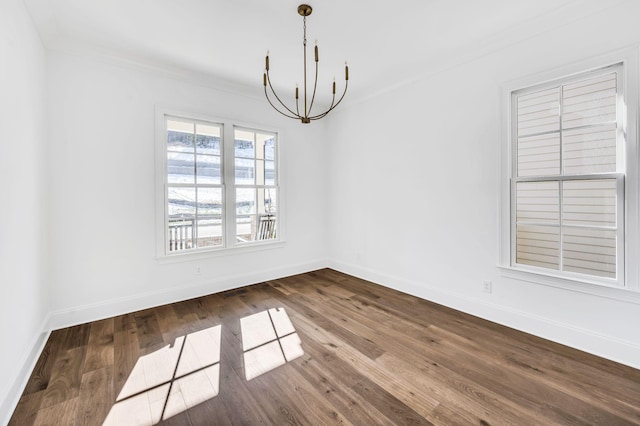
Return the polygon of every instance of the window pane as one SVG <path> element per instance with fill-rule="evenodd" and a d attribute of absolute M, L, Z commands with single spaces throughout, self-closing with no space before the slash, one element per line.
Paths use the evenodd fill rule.
<path fill-rule="evenodd" d="M 559 228 L 551 226 L 519 225 L 516 226 L 516 263 L 558 270 L 559 268 Z"/>
<path fill-rule="evenodd" d="M 194 225 L 195 221 L 193 217 L 185 217 L 183 218 L 178 218 L 170 219 L 168 225 L 168 245 L 169 251 L 175 251 L 189 249 L 195 247 L 195 242 Z"/>
<path fill-rule="evenodd" d="M 616 124 L 608 124 L 599 126 L 578 129 L 567 131 L 563 133 L 563 158 L 564 174 L 573 174 L 598 173 L 615 172 L 617 167 L 616 162 L 616 148 L 617 144 L 616 135 Z"/>
<path fill-rule="evenodd" d="M 264 153 L 265 151 L 264 158 L 267 160 L 275 160 L 275 138 L 274 136 L 270 136 L 265 142 Z"/>
<path fill-rule="evenodd" d="M 183 250 L 195 247 L 194 235 L 195 213 L 195 188 L 182 188 L 168 187 L 168 245 L 169 251 Z"/>
<path fill-rule="evenodd" d="M 212 215 L 222 215 L 222 188 L 198 188 L 198 204 L 197 202 L 198 215 L 200 219 L 204 219 Z"/>
<path fill-rule="evenodd" d="M 270 146 L 269 150 L 272 152 L 270 152 L 271 158 L 268 159 L 273 160 L 274 136 L 275 135 L 258 133 L 256 135 L 256 143 L 257 147 L 256 158 L 265 159 L 268 153 L 268 146 Z"/>
<path fill-rule="evenodd" d="M 204 247 L 221 246 L 223 242 L 222 225 L 222 221 L 221 216 L 215 215 L 214 216 L 210 216 L 206 219 L 202 219 L 198 220 L 198 234 L 197 247 Z"/>
<path fill-rule="evenodd" d="M 167 155 L 167 183 L 194 183 L 194 154 L 187 154 L 168 152 Z"/>
<path fill-rule="evenodd" d="M 217 126 L 206 125 L 200 123 L 196 125 L 197 136 L 196 145 L 197 152 L 201 154 L 209 154 L 220 155 L 221 128 Z"/>
<path fill-rule="evenodd" d="M 193 137 L 194 131 L 194 125 L 191 123 L 173 120 L 167 120 L 167 148 L 169 151 L 184 152 L 193 152 L 194 148 L 194 141 Z"/>
<path fill-rule="evenodd" d="M 256 189 L 250 188 L 236 188 L 236 215 L 240 216 L 243 215 L 256 214 Z"/>
<path fill-rule="evenodd" d="M 256 229 L 254 235 L 254 239 L 260 241 L 265 240 L 276 239 L 276 216 L 271 214 L 262 214 L 256 216 Z"/>
<path fill-rule="evenodd" d="M 517 222 L 541 223 L 559 223 L 559 182 L 518 182 L 516 185 L 516 218 Z"/>
<path fill-rule="evenodd" d="M 617 183 L 615 179 L 604 179 L 602 180 L 587 180 L 567 181 L 563 183 L 563 224 L 580 225 L 590 225 L 616 227 L 616 206 Z"/>
<path fill-rule="evenodd" d="M 276 179 L 275 162 L 273 161 L 265 161 L 265 172 L 264 170 L 265 176 L 265 184 L 268 185 L 276 185 Z"/>
<path fill-rule="evenodd" d="M 236 216 L 236 237 L 238 243 L 253 241 L 252 225 L 255 215 L 243 215 L 241 216 Z"/>
<path fill-rule="evenodd" d="M 559 114 L 560 100 L 560 89 L 557 87 L 523 95 L 517 97 L 517 135 L 520 136 L 537 134 L 547 132 L 560 131 L 560 118 Z"/>
<path fill-rule="evenodd" d="M 253 133 L 243 131 L 235 130 L 234 153 L 235 157 L 244 158 L 255 158 L 255 145 L 253 139 Z"/>
<path fill-rule="evenodd" d="M 612 73 L 588 79 L 564 86 L 563 91 L 563 114 L 562 123 L 563 129 L 573 128 L 588 125 L 592 125 L 616 121 L 616 104 L 617 82 L 616 74 Z"/>
<path fill-rule="evenodd" d="M 222 188 L 197 188 L 198 199 L 197 206 L 198 219 L 197 246 L 200 247 L 222 245 Z"/>
<path fill-rule="evenodd" d="M 236 184 L 241 185 L 250 185 L 255 184 L 255 161 L 248 159 L 243 159 L 235 158 L 235 174 Z"/>
<path fill-rule="evenodd" d="M 574 272 L 611 278 L 616 278 L 616 230 L 609 230 L 582 228 L 564 227 L 563 232 L 563 262 L 564 270 Z"/>
<path fill-rule="evenodd" d="M 190 188 L 178 187 L 168 187 L 168 211 L 169 219 L 176 218 L 191 217 L 195 217 L 195 188 L 191 187 Z"/>
<path fill-rule="evenodd" d="M 274 188 L 258 188 L 259 209 L 259 213 L 267 213 L 275 214 L 277 211 L 277 190 Z"/>
<path fill-rule="evenodd" d="M 220 157 L 209 155 L 198 155 L 196 168 L 197 172 L 197 181 L 200 185 L 204 183 L 211 184 L 221 184 L 221 176 Z"/>
<path fill-rule="evenodd" d="M 518 138 L 517 153 L 517 160 L 518 176 L 534 176 L 557 175 L 560 173 L 560 138 L 558 133 L 553 133 L 534 136 Z"/>

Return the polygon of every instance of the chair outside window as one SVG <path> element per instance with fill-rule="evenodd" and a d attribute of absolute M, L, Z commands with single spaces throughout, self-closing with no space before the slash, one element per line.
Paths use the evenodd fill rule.
<path fill-rule="evenodd" d="M 276 238 L 276 215 L 272 214 L 259 214 L 254 216 L 253 215 L 255 221 L 251 225 L 252 231 L 250 235 L 238 235 L 236 239 L 240 242 L 247 242 L 256 241 L 271 240 Z"/>

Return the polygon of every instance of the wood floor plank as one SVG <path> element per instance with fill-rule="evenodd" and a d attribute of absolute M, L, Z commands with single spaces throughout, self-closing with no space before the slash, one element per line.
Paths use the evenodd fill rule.
<path fill-rule="evenodd" d="M 94 322 L 91 324 L 86 354 L 83 371 L 84 373 L 114 365 L 114 349 L 113 345 L 114 335 L 114 321 L 112 317 L 104 320 Z"/>
<path fill-rule="evenodd" d="M 227 412 L 232 416 L 230 420 L 232 423 L 243 424 L 269 424 L 276 419 L 272 418 L 261 408 L 254 395 L 250 392 L 243 374 L 242 359 L 242 348 L 241 343 L 228 327 L 223 327 L 222 330 L 221 342 L 224 349 L 221 354 L 221 363 L 220 378 L 221 388 L 218 397 L 223 404 Z"/>
<path fill-rule="evenodd" d="M 280 368 L 273 371 L 273 378 L 269 377 L 265 378 L 277 386 L 273 390 L 289 396 L 294 406 L 303 413 L 305 422 L 312 424 L 337 424 L 350 425 L 351 423 L 344 415 L 325 398 L 325 394 L 311 383 L 310 383 L 298 372 L 294 366 L 301 363 L 303 359 L 296 359 Z"/>
<path fill-rule="evenodd" d="M 78 398 L 76 397 L 54 405 L 43 408 L 39 410 L 33 426 L 49 426 L 72 425 L 76 424 L 75 420 L 76 416 L 78 402 Z"/>
<path fill-rule="evenodd" d="M 61 351 L 69 329 L 62 330 L 55 330 L 51 333 L 35 366 L 28 381 L 23 394 L 29 394 L 45 390 L 48 386 L 50 381 L 52 372 L 59 353 Z"/>
<path fill-rule="evenodd" d="M 87 346 L 89 342 L 90 331 L 92 324 L 88 323 L 72 326 L 66 329 L 66 335 L 62 344 L 62 349 L 65 350 L 73 349 L 78 347 Z"/>
<path fill-rule="evenodd" d="M 119 316 L 52 332 L 10 421 L 10 425 L 66 424 L 152 424 L 166 406 L 170 415 L 160 425 L 342 424 L 425 424 L 620 425 L 640 425 L 640 371 L 359 279 L 328 268 Z M 263 342 L 277 353 L 253 352 L 246 366 L 242 335 L 275 326 L 273 322 L 259 325 L 252 331 L 242 329 L 242 318 L 276 308 L 279 316 L 286 312 L 295 333 L 281 339 L 293 339 L 296 358 L 276 360 L 286 345 L 279 340 Z M 259 371 L 259 375 L 247 381 L 246 371 Z M 212 338 L 220 326 L 220 348 Z M 219 349 L 219 363 L 206 364 L 216 356 Z M 205 347 L 196 343 L 208 335 Z M 275 363 L 267 368 L 271 357 Z"/>
<path fill-rule="evenodd" d="M 86 347 L 80 347 L 61 352 L 55 362 L 50 381 L 44 393 L 41 407 L 49 407 L 55 405 L 59 405 L 69 400 L 76 400 L 80 389 L 82 374 L 82 367 L 86 352 Z"/>
<path fill-rule="evenodd" d="M 164 340 L 161 332 L 156 313 L 151 310 L 138 312 L 135 316 L 138 333 L 138 340 L 141 349 L 145 351 L 152 351 L 164 345 Z"/>
<path fill-rule="evenodd" d="M 34 424 L 43 400 L 44 390 L 33 393 L 25 394 L 21 397 L 14 413 L 7 426 L 29 426 Z"/>
<path fill-rule="evenodd" d="M 320 392 L 325 400 L 333 406 L 335 411 L 343 416 L 348 423 L 356 425 L 371 425 L 379 423 L 379 419 L 371 414 L 376 412 L 375 407 L 368 401 L 348 386 L 353 384 L 352 382 L 346 383 L 334 373 L 333 369 L 328 368 L 309 355 L 305 355 L 300 362 L 293 364 L 293 368 L 297 370 L 300 375 Z M 309 349 L 308 344 L 304 348 Z"/>
<path fill-rule="evenodd" d="M 358 383 L 351 387 L 365 399 L 372 401 L 374 406 L 386 417 L 395 424 L 412 425 L 432 425 L 432 423 L 423 417 L 399 400 L 393 395 L 387 392 L 375 383 L 366 379 Z"/>
<path fill-rule="evenodd" d="M 113 347 L 114 357 L 113 387 L 114 391 L 114 398 L 117 398 L 131 374 L 141 355 L 136 329 L 121 330 L 114 333 L 114 343 Z"/>
<path fill-rule="evenodd" d="M 113 385 L 113 366 L 108 366 L 98 369 L 96 369 L 86 372 L 82 377 L 77 407 L 77 424 L 82 425 L 95 425 L 102 424 L 105 420 L 115 400 Z"/>

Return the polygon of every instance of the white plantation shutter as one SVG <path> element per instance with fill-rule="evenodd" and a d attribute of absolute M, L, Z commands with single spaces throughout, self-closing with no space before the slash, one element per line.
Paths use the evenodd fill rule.
<path fill-rule="evenodd" d="M 512 262 L 526 267 L 543 268 L 563 274 L 580 274 L 621 282 L 624 243 L 622 226 L 624 171 L 620 153 L 623 148 L 621 114 L 619 110 L 621 91 L 620 73 L 621 64 L 563 81 L 513 92 L 514 125 L 513 130 L 515 175 L 512 180 L 512 215 L 513 219 Z"/>

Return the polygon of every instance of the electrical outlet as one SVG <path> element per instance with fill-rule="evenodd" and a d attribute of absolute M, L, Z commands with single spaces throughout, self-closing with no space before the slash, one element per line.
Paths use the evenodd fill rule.
<path fill-rule="evenodd" d="M 482 286 L 483 292 L 489 293 L 492 293 L 492 282 L 490 281 L 483 281 L 483 288 Z"/>

